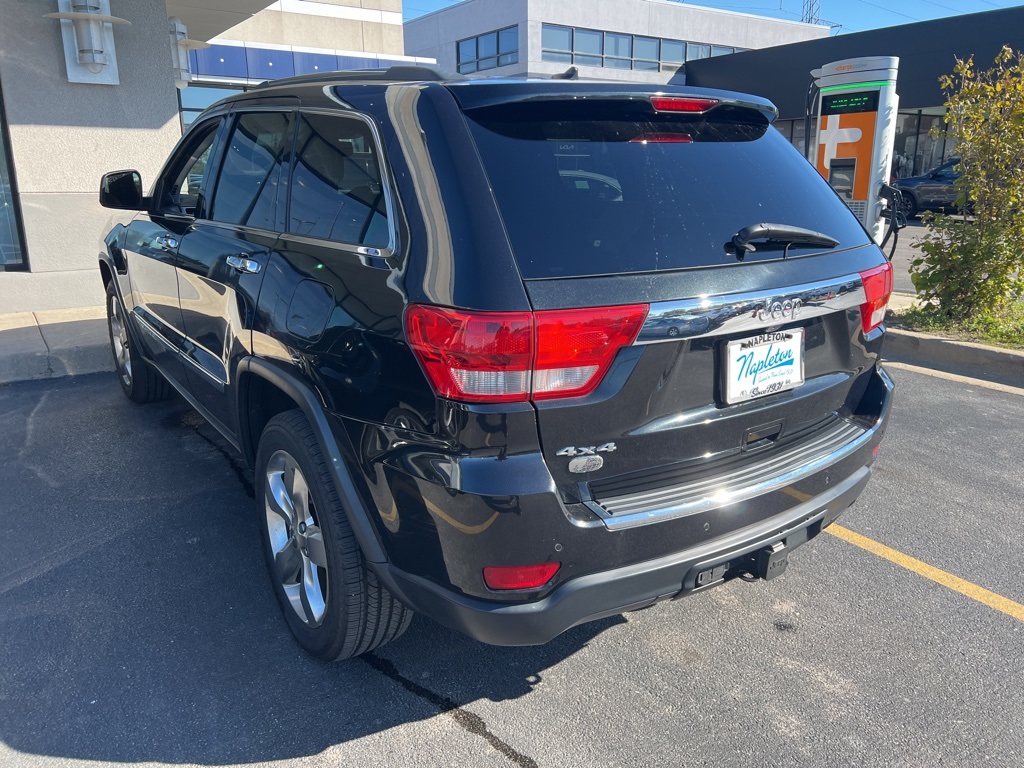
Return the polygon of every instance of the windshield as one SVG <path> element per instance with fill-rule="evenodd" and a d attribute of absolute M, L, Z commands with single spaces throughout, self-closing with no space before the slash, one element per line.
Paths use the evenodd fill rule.
<path fill-rule="evenodd" d="M 516 109 L 470 111 L 470 125 L 493 188 L 523 277 L 527 279 L 680 269 L 737 263 L 731 240 L 743 228 L 766 222 L 815 230 L 840 242 L 837 249 L 869 243 L 865 230 L 810 164 L 759 114 L 749 110 L 720 106 L 705 116 L 654 113 L 648 105 L 643 113 L 635 106 L 545 102 L 540 104 L 516 104 Z M 788 249 L 790 258 L 823 251 L 822 247 L 799 245 Z M 782 258 L 778 249 L 752 253 L 747 261 Z"/>

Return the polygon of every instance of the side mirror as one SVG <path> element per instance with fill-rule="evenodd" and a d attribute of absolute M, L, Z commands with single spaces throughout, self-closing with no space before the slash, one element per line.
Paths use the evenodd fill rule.
<path fill-rule="evenodd" d="M 102 177 L 99 195 L 99 201 L 102 206 L 107 208 L 138 211 L 146 208 L 142 187 L 142 181 L 140 173 L 135 170 L 123 170 L 107 173 Z"/>

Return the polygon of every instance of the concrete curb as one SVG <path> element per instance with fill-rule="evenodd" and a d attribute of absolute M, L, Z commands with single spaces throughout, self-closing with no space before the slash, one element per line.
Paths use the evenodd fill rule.
<path fill-rule="evenodd" d="M 1024 386 L 1024 352 L 1000 348 L 981 344 L 958 341 L 931 334 L 888 328 L 883 348 L 884 358 L 960 373 L 1016 386 Z"/>
<path fill-rule="evenodd" d="M 78 309 L 32 312 L 0 315 L 0 384 L 109 371 L 114 370 L 107 332 L 105 307 L 87 307 Z"/>

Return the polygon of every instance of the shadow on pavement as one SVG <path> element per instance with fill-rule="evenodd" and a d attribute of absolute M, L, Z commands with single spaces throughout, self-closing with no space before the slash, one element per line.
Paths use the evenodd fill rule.
<path fill-rule="evenodd" d="M 327 665 L 308 657 L 290 638 L 266 578 L 250 497 L 205 425 L 180 401 L 139 408 L 127 404 L 110 374 L 0 388 L 0 486 L 7 489 L 0 526 L 0 740 L 23 753 L 110 762 L 157 761 L 171 763 L 228 764 L 269 761 L 317 754 L 332 746 L 482 699 L 498 701 L 529 695 L 546 670 L 585 646 L 595 635 L 623 620 L 618 617 L 575 629 L 542 648 L 496 648 L 482 645 L 418 616 L 405 636 L 368 659 Z"/>

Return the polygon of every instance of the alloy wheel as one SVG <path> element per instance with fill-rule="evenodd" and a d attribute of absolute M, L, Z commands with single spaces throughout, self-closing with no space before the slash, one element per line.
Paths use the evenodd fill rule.
<path fill-rule="evenodd" d="M 109 310 L 108 314 L 112 347 L 117 372 L 125 386 L 130 388 L 132 384 L 132 368 L 128 335 L 126 325 L 119 302 L 116 296 L 112 295 L 109 298 Z"/>
<path fill-rule="evenodd" d="M 274 562 L 272 575 L 281 586 L 291 607 L 302 622 L 312 627 L 320 626 L 326 613 L 328 594 L 328 565 L 325 546 L 316 508 L 307 483 L 295 459 L 287 451 L 277 450 L 267 462 L 264 491 L 267 532 Z"/>

